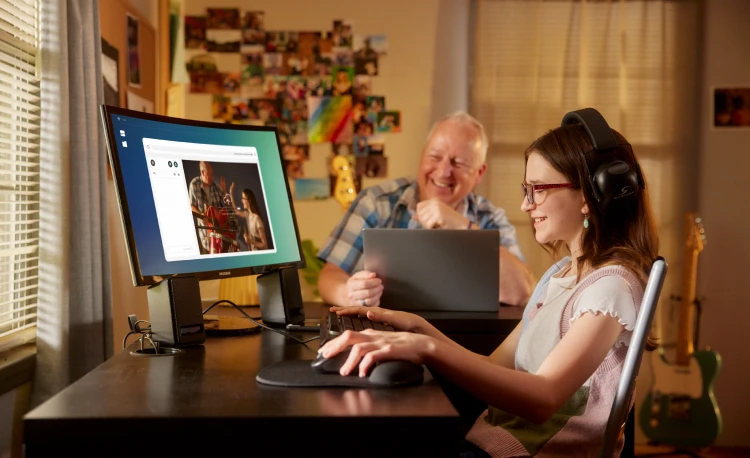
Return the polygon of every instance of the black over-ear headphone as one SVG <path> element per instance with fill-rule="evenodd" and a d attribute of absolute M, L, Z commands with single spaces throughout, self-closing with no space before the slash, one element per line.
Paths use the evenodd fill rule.
<path fill-rule="evenodd" d="M 601 114 L 595 108 L 585 108 L 567 113 L 562 120 L 561 125 L 580 124 L 584 127 L 590 138 L 594 149 L 584 154 L 586 171 L 597 206 L 603 212 L 612 207 L 622 208 L 623 206 L 634 205 L 637 200 L 640 189 L 645 189 L 645 183 L 639 166 L 634 157 L 635 170 L 626 162 L 619 157 L 617 140 L 613 132 Z M 624 148 L 630 145 L 619 145 Z"/>

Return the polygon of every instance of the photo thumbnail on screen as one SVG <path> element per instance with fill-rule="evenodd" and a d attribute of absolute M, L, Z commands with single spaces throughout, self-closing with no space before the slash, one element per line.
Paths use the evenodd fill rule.
<path fill-rule="evenodd" d="M 275 252 L 275 245 L 257 152 L 254 147 L 245 147 L 190 143 L 144 138 L 143 142 L 161 237 L 162 247 L 167 261 L 189 260 L 208 256 L 213 257 L 231 256 Z"/>

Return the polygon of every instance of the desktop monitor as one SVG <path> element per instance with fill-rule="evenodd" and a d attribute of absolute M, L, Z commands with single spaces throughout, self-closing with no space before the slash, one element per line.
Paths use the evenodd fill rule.
<path fill-rule="evenodd" d="M 191 276 L 203 280 L 266 273 L 286 267 L 305 267 L 294 210 L 276 130 L 270 127 L 212 123 L 166 117 L 102 105 L 101 110 L 134 286 L 154 285 L 173 276 Z"/>

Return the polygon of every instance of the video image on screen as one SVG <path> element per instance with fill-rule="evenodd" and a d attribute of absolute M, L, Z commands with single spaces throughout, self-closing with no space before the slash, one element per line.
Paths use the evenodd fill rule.
<path fill-rule="evenodd" d="M 194 218 L 195 231 L 201 255 L 254 251 L 272 251 L 274 247 L 273 238 L 269 223 L 265 197 L 261 183 L 257 163 L 237 163 L 183 160 L 184 176 L 189 198 L 190 210 Z"/>
<path fill-rule="evenodd" d="M 227 147 L 216 145 L 169 141 L 144 138 L 144 148 L 165 258 L 167 262 L 199 258 L 275 252 L 275 243 L 256 151 L 253 147 Z"/>

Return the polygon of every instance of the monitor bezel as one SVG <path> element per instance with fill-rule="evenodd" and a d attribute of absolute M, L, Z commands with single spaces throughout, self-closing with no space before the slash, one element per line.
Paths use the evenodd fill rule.
<path fill-rule="evenodd" d="M 284 162 L 283 153 L 276 128 L 268 126 L 258 126 L 217 123 L 177 118 L 147 113 L 106 105 L 100 105 L 100 113 L 104 127 L 106 146 L 117 198 L 120 216 L 131 273 L 134 286 L 150 286 L 156 284 L 176 274 L 152 275 L 143 275 L 140 267 L 125 189 L 120 164 L 119 153 L 115 144 L 111 140 L 116 138 L 111 115 L 119 115 L 152 121 L 196 127 L 219 129 L 274 132 L 287 194 L 289 200 L 292 219 L 294 226 L 300 261 L 298 261 L 226 270 L 216 270 L 178 274 L 175 275 L 194 275 L 200 280 L 210 280 L 260 274 L 276 269 L 288 267 L 295 267 L 302 270 L 306 265 L 294 205 Z"/>

